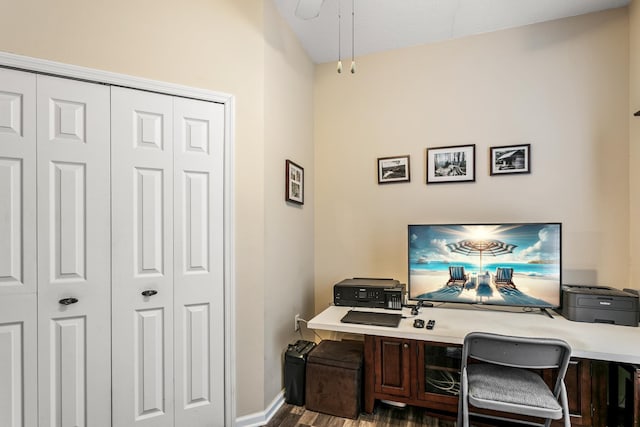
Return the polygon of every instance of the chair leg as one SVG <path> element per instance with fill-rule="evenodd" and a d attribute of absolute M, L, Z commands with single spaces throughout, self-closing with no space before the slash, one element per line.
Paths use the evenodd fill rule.
<path fill-rule="evenodd" d="M 460 385 L 460 389 L 458 397 L 459 401 L 458 404 L 458 408 L 457 427 L 469 427 L 468 401 L 467 398 L 467 383 L 466 368 L 461 371 Z"/>
<path fill-rule="evenodd" d="M 562 408 L 564 427 L 571 427 L 570 420 L 570 416 L 568 408 L 568 401 L 566 391 L 566 387 L 563 381 L 560 385 L 560 403 Z M 550 419 L 545 419 L 545 427 L 550 427 L 552 420 Z"/>
<path fill-rule="evenodd" d="M 463 402 L 462 404 L 463 398 L 463 387 L 461 382 L 460 389 L 458 399 L 458 409 L 456 427 L 461 427 L 463 424 Z"/>
<path fill-rule="evenodd" d="M 560 398 L 563 409 L 564 426 L 567 427 L 571 427 L 570 416 L 569 410 L 568 407 L 568 401 L 566 389 L 564 382 L 561 382 Z"/>

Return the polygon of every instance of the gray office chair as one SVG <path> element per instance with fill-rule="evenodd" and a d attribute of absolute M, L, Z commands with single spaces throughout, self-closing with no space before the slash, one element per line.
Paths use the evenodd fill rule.
<path fill-rule="evenodd" d="M 566 389 L 564 380 L 571 354 L 571 348 L 565 341 L 557 339 L 516 337 L 477 332 L 473 332 L 465 336 L 462 355 L 458 418 L 457 427 L 469 427 L 469 404 L 474 407 L 542 418 L 546 419 L 545 426 L 549 426 L 552 420 L 564 418 L 564 427 L 570 427 Z M 527 369 L 558 369 L 557 378 L 552 392 L 540 376 Z M 468 359 L 474 359 L 477 363 L 468 363 Z"/>

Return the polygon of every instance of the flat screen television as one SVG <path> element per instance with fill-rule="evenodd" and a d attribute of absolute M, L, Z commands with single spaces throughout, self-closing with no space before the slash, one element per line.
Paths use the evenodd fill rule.
<path fill-rule="evenodd" d="M 408 226 L 408 281 L 409 299 L 419 301 L 464 303 L 543 308 L 555 308 L 560 306 L 561 278 L 561 223 L 507 223 L 503 224 L 425 224 Z"/>

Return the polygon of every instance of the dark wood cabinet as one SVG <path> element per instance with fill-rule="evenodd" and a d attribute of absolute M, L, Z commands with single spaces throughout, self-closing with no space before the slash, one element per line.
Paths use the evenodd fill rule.
<path fill-rule="evenodd" d="M 365 372 L 364 411 L 372 413 L 376 399 L 389 400 L 451 412 L 455 412 L 457 408 L 457 394 L 456 389 L 459 382 L 460 346 L 389 337 L 365 336 Z M 457 353 L 457 361 L 448 357 Z"/>
<path fill-rule="evenodd" d="M 390 400 L 455 414 L 457 410 L 460 375 L 459 370 L 461 359 L 461 346 L 435 342 L 366 335 L 365 340 L 365 368 L 364 411 L 372 413 L 376 399 Z M 607 363 L 577 358 L 572 360 L 565 379 L 572 425 L 576 427 L 597 426 L 605 426 L 607 417 Z M 549 384 L 553 383 L 554 375 L 553 371 L 544 371 L 543 376 Z M 558 422 L 553 425 L 563 425 Z"/>

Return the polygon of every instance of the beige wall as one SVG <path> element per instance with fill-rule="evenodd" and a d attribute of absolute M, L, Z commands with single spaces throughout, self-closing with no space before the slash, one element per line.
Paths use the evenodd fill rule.
<path fill-rule="evenodd" d="M 637 218 L 640 218 L 640 169 L 638 165 L 640 161 L 640 117 L 633 117 L 634 113 L 640 110 L 640 0 L 633 0 L 629 7 L 629 24 L 630 34 L 629 53 L 630 57 L 629 88 L 630 107 L 628 111 L 629 123 L 629 141 L 630 199 L 630 246 L 630 262 L 631 268 L 630 287 L 640 289 L 640 222 Z"/>
<path fill-rule="evenodd" d="M 332 300 L 332 285 L 343 278 L 356 276 L 407 279 L 407 223 L 558 221 L 563 223 L 563 278 L 565 283 L 600 284 L 621 287 L 628 285 L 629 237 L 628 91 L 629 71 L 629 33 L 627 9 L 609 11 L 434 44 L 359 57 L 357 75 L 336 75 L 334 62 L 317 67 L 315 85 L 315 141 L 316 197 L 315 242 L 316 312 L 325 308 Z M 476 144 L 476 183 L 425 185 L 425 148 L 463 144 Z M 490 177 L 488 170 L 489 146 L 531 143 L 531 174 Z M 411 155 L 411 183 L 377 185 L 376 158 L 404 154 Z"/>
<path fill-rule="evenodd" d="M 264 321 L 265 359 L 265 409 L 283 388 L 283 377 L 282 373 L 283 353 L 288 344 L 300 338 L 300 334 L 294 331 L 294 315 L 299 314 L 305 319 L 309 319 L 314 313 L 313 299 L 314 295 L 313 240 L 314 201 L 313 118 L 313 88 L 314 66 L 289 28 L 269 1 L 265 3 L 265 178 L 263 182 L 265 199 L 265 316 Z M 305 169 L 305 182 L 304 205 L 300 206 L 285 202 L 285 162 L 288 158 Z M 305 331 L 304 339 L 313 340 L 313 333 Z"/>
<path fill-rule="evenodd" d="M 284 156 L 291 156 L 313 172 L 313 154 L 311 146 L 311 119 L 312 65 L 288 32 L 278 32 L 271 1 L 241 0 L 188 0 L 180 2 L 165 0 L 114 0 L 107 2 L 89 2 L 81 0 L 0 0 L 3 24 L 0 28 L 0 51 L 8 52 L 233 94 L 236 102 L 235 131 L 236 240 L 237 356 L 237 416 L 262 412 L 281 388 L 279 375 L 272 381 L 275 369 L 279 370 L 282 347 L 287 338 L 294 337 L 292 311 L 311 312 L 313 259 L 312 255 L 313 187 L 307 187 L 307 204 L 301 209 L 283 207 Z M 293 306 L 282 315 L 265 306 L 280 276 L 276 266 L 289 271 L 279 295 L 292 294 L 297 291 Z M 295 119 L 296 126 L 290 129 L 286 127 L 288 117 Z M 287 92 L 290 77 L 296 93 Z M 286 216 L 291 227 L 287 228 L 281 214 Z M 269 269 L 264 267 L 268 253 Z M 271 121 L 265 126 L 265 115 Z M 301 265 L 294 270 L 289 265 Z"/>
<path fill-rule="evenodd" d="M 29 56 L 230 93 L 236 97 L 235 147 L 237 300 L 237 416 L 262 412 L 281 388 L 281 358 L 284 345 L 297 337 L 293 332 L 293 315 L 312 316 L 315 283 L 315 311 L 331 302 L 331 285 L 344 277 L 369 275 L 392 276 L 406 281 L 406 224 L 424 222 L 559 220 L 564 223 L 565 281 L 620 285 L 627 282 L 627 264 L 630 257 L 635 277 L 640 277 L 640 229 L 632 222 L 629 252 L 629 194 L 633 219 L 640 213 L 640 174 L 626 162 L 629 141 L 632 166 L 640 159 L 640 119 L 628 121 L 628 104 L 632 111 L 640 110 L 639 5 L 633 0 L 628 17 L 625 9 L 359 58 L 357 75 L 335 75 L 335 64 L 312 66 L 269 2 L 250 0 L 188 0 L 180 3 L 164 0 L 112 1 L 103 4 L 78 0 L 0 0 L 4 24 L 0 28 L 0 50 Z M 425 147 L 476 143 L 478 168 L 475 184 L 424 185 Z M 488 146 L 523 142 L 532 143 L 532 175 L 488 177 Z M 411 154 L 412 183 L 377 186 L 376 157 Z M 288 158 L 305 167 L 306 191 L 304 207 L 292 207 L 283 201 L 284 160 Z"/>

